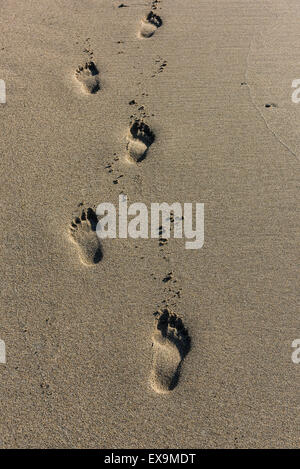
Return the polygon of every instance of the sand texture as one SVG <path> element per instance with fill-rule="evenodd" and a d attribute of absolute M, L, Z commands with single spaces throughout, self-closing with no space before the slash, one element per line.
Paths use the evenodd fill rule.
<path fill-rule="evenodd" d="M 291 361 L 293 339 L 299 338 L 299 216 L 300 104 L 292 103 L 292 81 L 300 77 L 300 6 L 297 0 L 152 0 L 106 0 L 12 0 L 1 4 L 0 31 L 0 79 L 5 81 L 7 102 L 0 104 L 1 132 L 0 145 L 1 263 L 0 339 L 6 343 L 7 364 L 0 364 L 0 448 L 295 448 L 299 446 L 299 366 Z M 127 195 L 129 202 L 205 203 L 205 244 L 200 250 L 185 249 L 184 239 L 165 239 L 161 232 L 157 239 L 98 239 L 96 207 L 102 202 L 118 203 L 119 194 Z"/>

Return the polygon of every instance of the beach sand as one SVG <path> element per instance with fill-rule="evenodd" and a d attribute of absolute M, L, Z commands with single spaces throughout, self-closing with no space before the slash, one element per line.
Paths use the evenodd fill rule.
<path fill-rule="evenodd" d="M 125 0 L 122 8 L 119 0 L 12 0 L 1 5 L 0 34 L 0 78 L 6 83 L 7 103 L 0 105 L 1 127 L 0 151 L 1 185 L 1 276 L 0 339 L 6 343 L 7 364 L 0 364 L 0 448 L 294 448 L 299 446 L 299 366 L 291 361 L 293 339 L 299 338 L 299 210 L 300 106 L 292 102 L 292 81 L 300 77 L 300 8 L 297 1 L 238 0 L 156 0 Z M 129 202 L 205 203 L 205 244 L 200 250 L 185 250 L 185 239 L 110 239 L 98 241 L 93 230 L 95 209 L 100 202 L 118 203 L 119 194 L 126 194 Z M 149 127 L 131 131 L 135 118 Z"/>

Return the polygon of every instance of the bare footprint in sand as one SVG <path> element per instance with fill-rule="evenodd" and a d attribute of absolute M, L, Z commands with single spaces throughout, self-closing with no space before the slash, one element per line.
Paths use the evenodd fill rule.
<path fill-rule="evenodd" d="M 128 155 L 130 159 L 136 162 L 142 161 L 146 156 L 148 149 L 155 139 L 155 135 L 151 130 L 149 126 L 140 120 L 135 120 L 135 121 L 130 128 L 127 138 L 127 147 Z"/>
<path fill-rule="evenodd" d="M 92 94 L 95 94 L 100 89 L 100 85 L 99 72 L 94 62 L 90 61 L 83 66 L 79 66 L 76 71 L 75 74 L 76 77 L 81 84 L 85 92 Z"/>
<path fill-rule="evenodd" d="M 172 313 L 167 309 L 157 313 L 156 323 L 156 329 L 153 337 L 154 355 L 154 361 L 151 376 L 151 387 L 158 393 L 167 393 L 174 389 L 178 383 L 183 360 L 189 351 L 191 344 L 191 340 L 184 326 L 182 321 L 176 314 Z"/>
<path fill-rule="evenodd" d="M 70 235 L 71 239 L 78 249 L 81 262 L 87 266 L 91 266 L 100 262 L 103 256 L 101 245 L 96 233 L 96 228 L 98 221 L 97 217 L 93 209 L 88 208 L 87 211 L 83 210 L 81 216 L 76 218 L 71 224 L 70 229 Z"/>
<path fill-rule="evenodd" d="M 151 11 L 146 17 L 141 20 L 141 27 L 139 32 L 139 36 L 143 38 L 148 38 L 152 36 L 158 28 L 162 25 L 162 21 L 160 17 Z"/>

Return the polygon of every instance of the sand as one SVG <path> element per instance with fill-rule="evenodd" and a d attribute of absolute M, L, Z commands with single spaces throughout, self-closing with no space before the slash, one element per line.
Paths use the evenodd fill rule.
<path fill-rule="evenodd" d="M 292 80 L 299 78 L 300 8 L 297 1 L 237 0 L 164 0 L 156 1 L 126 0 L 121 8 L 119 0 L 12 0 L 1 5 L 0 32 L 0 77 L 6 84 L 7 104 L 0 103 L 1 128 L 1 278 L 0 337 L 6 344 L 7 364 L 0 364 L 0 447 L 9 448 L 294 448 L 299 446 L 299 366 L 291 361 L 293 339 L 299 338 L 299 304 L 297 270 L 299 263 L 299 160 L 300 156 L 299 105 L 292 102 Z M 132 202 L 205 203 L 205 244 L 200 250 L 186 250 L 183 239 L 106 239 L 95 238 L 95 209 L 102 201 L 117 204 L 121 192 Z"/>

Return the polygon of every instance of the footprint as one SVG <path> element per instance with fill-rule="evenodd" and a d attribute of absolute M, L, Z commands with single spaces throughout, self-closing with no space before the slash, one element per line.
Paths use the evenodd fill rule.
<path fill-rule="evenodd" d="M 155 136 L 148 125 L 143 122 L 142 120 L 136 119 L 130 128 L 129 133 L 127 137 L 127 148 L 128 154 L 131 159 L 136 162 L 142 161 L 146 156 L 148 149 L 155 140 Z"/>
<path fill-rule="evenodd" d="M 83 210 L 81 216 L 75 218 L 70 227 L 70 235 L 71 239 L 78 249 L 81 262 L 87 266 L 91 266 L 96 264 L 102 260 L 103 255 L 100 241 L 96 233 L 96 228 L 98 221 L 97 217 L 93 209 L 88 208 L 87 211 Z"/>
<path fill-rule="evenodd" d="M 148 38 L 152 36 L 158 28 L 162 25 L 162 21 L 160 17 L 152 12 L 151 10 L 150 12 L 146 17 L 141 20 L 141 27 L 139 32 L 140 36 L 144 38 Z"/>
<path fill-rule="evenodd" d="M 95 94 L 100 88 L 99 72 L 94 62 L 90 61 L 83 66 L 79 66 L 76 71 L 75 74 L 76 77 L 81 84 L 85 92 L 87 92 L 91 94 Z"/>
<path fill-rule="evenodd" d="M 157 313 L 157 323 L 155 332 L 153 337 L 154 353 L 154 363 L 151 375 L 151 387 L 158 393 L 167 393 L 175 388 L 179 380 L 182 363 L 190 348 L 191 344 L 191 340 L 180 318 L 175 313 L 171 313 L 168 309 L 165 309 Z"/>

